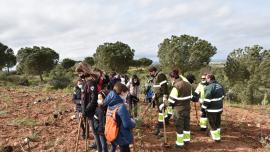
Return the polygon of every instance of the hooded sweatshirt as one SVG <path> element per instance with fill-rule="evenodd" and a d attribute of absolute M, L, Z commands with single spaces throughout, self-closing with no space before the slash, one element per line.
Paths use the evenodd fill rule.
<path fill-rule="evenodd" d="M 120 107 L 119 108 L 116 114 L 117 123 L 120 127 L 119 128 L 119 133 L 115 141 L 113 141 L 114 144 L 119 145 L 127 145 L 132 143 L 133 141 L 133 135 L 131 131 L 132 128 L 136 128 L 135 127 L 136 124 L 132 121 L 129 113 L 124 104 L 124 102 L 122 98 L 114 91 L 111 91 L 105 99 L 104 104 L 104 106 L 107 106 L 108 108 L 113 110 L 114 109 L 118 107 Z"/>

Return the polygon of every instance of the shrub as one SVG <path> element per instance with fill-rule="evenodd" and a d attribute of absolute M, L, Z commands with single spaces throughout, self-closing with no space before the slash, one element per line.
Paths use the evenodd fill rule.
<path fill-rule="evenodd" d="M 30 84 L 28 79 L 24 77 L 22 77 L 21 79 L 20 77 L 18 84 L 24 86 L 29 86 Z"/>
<path fill-rule="evenodd" d="M 60 65 L 59 65 L 54 68 L 56 69 L 53 69 L 50 73 L 50 77 L 49 75 L 50 81 L 49 85 L 50 84 L 55 89 L 63 89 L 71 85 L 72 83 L 72 78 L 73 80 L 72 74 L 73 73 L 69 72 L 66 70 Z"/>
<path fill-rule="evenodd" d="M 0 70 L 0 80 L 4 81 L 8 80 L 7 79 L 8 74 L 4 72 L 1 72 Z"/>

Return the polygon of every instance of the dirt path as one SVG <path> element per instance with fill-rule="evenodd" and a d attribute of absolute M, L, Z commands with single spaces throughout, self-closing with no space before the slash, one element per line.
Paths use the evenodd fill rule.
<path fill-rule="evenodd" d="M 75 144 L 74 144 L 76 136 L 77 122 L 70 118 L 74 113 L 74 107 L 69 94 L 60 91 L 50 92 L 39 92 L 35 89 L 24 88 L 12 89 L 0 88 L 0 145 L 9 145 L 18 147 L 25 137 L 31 137 L 34 141 L 29 144 L 32 151 L 58 151 L 69 152 L 74 150 Z M 194 109 L 192 110 L 191 117 L 192 121 L 191 123 L 192 139 L 191 143 L 181 150 L 175 149 L 171 147 L 167 148 L 163 148 L 160 143 L 162 143 L 162 139 L 158 139 L 153 135 L 155 115 L 155 110 L 151 109 L 144 117 L 143 121 L 144 123 L 140 129 L 134 130 L 136 146 L 137 151 L 212 151 L 233 151 L 237 152 L 241 151 L 245 152 L 250 151 L 270 151 L 270 149 L 264 149 L 260 141 L 261 137 L 270 136 L 270 124 L 269 113 L 260 107 L 238 108 L 225 105 L 225 110 L 222 116 L 222 143 L 214 143 L 211 139 L 205 132 L 201 132 L 195 122 L 196 121 Z M 175 129 L 173 125 L 173 120 L 168 127 L 169 144 L 175 144 Z M 83 151 L 84 143 L 80 139 L 80 147 L 79 151 Z M 146 104 L 142 104 L 142 109 L 146 108 Z M 54 112 L 57 118 L 54 118 Z"/>

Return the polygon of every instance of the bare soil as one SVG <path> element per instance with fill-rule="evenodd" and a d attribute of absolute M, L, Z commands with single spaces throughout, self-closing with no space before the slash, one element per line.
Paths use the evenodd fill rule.
<path fill-rule="evenodd" d="M 71 100 L 71 94 L 60 91 L 56 91 L 44 92 L 37 88 L 12 88 L 0 87 L 0 147 L 12 146 L 15 151 L 28 151 L 28 145 L 24 145 L 24 139 L 28 137 L 30 138 L 29 146 L 31 151 L 36 152 L 42 151 L 45 152 L 73 152 L 75 148 L 75 141 L 77 134 L 77 129 L 78 123 L 75 119 L 71 119 L 71 116 L 74 115 L 74 105 Z M 196 122 L 195 111 L 193 106 L 191 114 L 191 133 L 192 139 L 190 143 L 182 149 L 176 149 L 173 147 L 176 138 L 173 119 L 167 127 L 168 147 L 163 146 L 163 138 L 157 138 L 153 133 L 154 131 L 156 110 L 151 108 L 143 117 L 143 123 L 140 127 L 133 130 L 135 137 L 135 147 L 136 151 L 166 151 L 170 152 L 179 151 L 214 151 L 230 151 L 241 152 L 257 151 L 259 152 L 270 151 L 270 149 L 265 148 L 260 139 L 270 137 L 270 111 L 268 108 L 259 106 L 231 106 L 225 103 L 225 109 L 222 116 L 222 141 L 219 143 L 214 143 L 206 132 L 201 132 Z M 84 151 L 84 141 L 80 138 L 79 148 L 79 152 Z M 146 108 L 147 104 L 141 101 L 140 106 L 141 112 Z M 89 144 L 94 139 L 90 134 Z M 133 151 L 133 144 L 131 148 Z"/>

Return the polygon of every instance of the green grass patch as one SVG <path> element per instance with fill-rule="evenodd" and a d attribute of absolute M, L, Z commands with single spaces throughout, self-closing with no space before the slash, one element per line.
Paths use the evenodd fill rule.
<path fill-rule="evenodd" d="M 63 93 L 65 93 L 72 94 L 73 92 L 73 87 L 67 87 L 63 89 Z"/>
<path fill-rule="evenodd" d="M 20 126 L 36 126 L 37 125 L 37 121 L 33 119 L 29 118 L 16 118 L 18 119 L 14 119 L 11 123 L 11 125 Z"/>
<path fill-rule="evenodd" d="M 48 92 L 55 91 L 53 87 L 54 86 L 52 86 L 48 84 L 46 84 L 42 89 L 43 92 Z"/>

